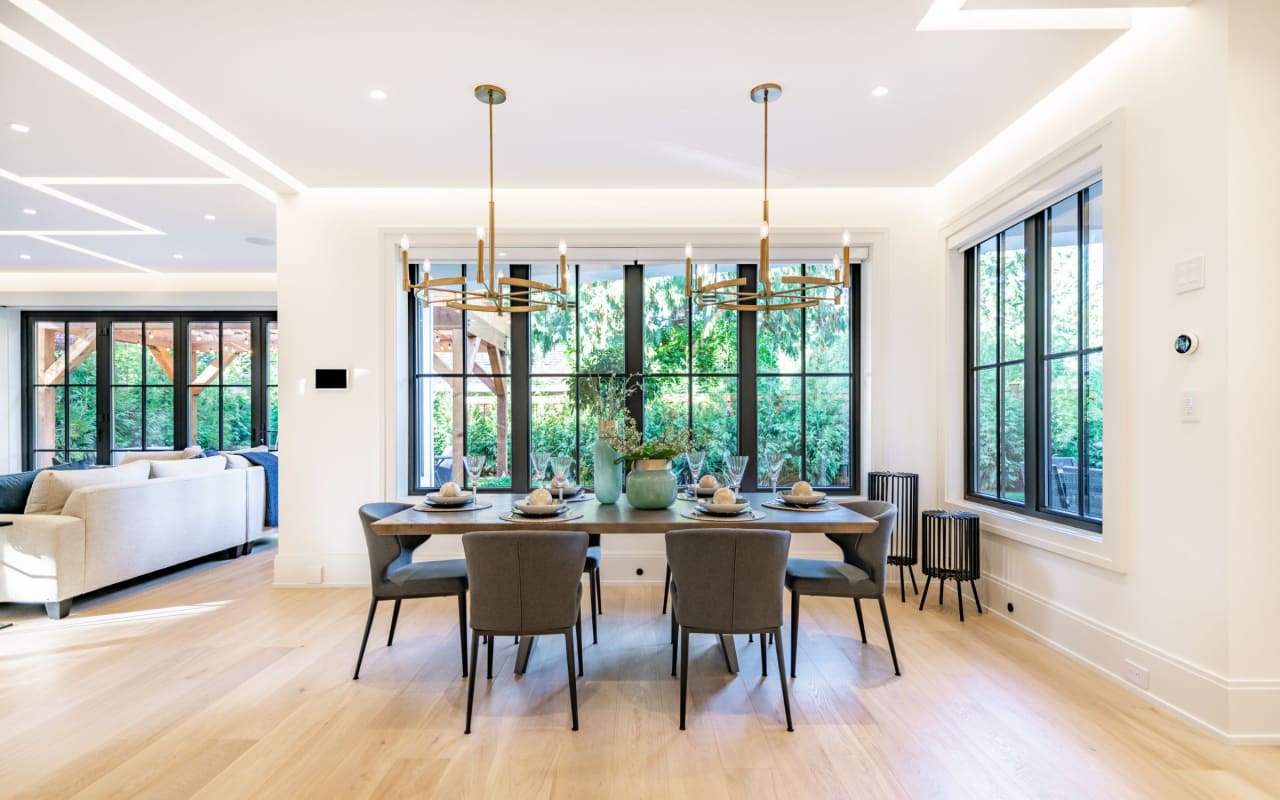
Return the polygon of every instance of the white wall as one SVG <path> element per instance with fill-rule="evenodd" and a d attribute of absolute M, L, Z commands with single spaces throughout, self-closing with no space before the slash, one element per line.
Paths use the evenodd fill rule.
<path fill-rule="evenodd" d="M 21 448 L 21 416 L 20 313 L 18 309 L 0 307 L 0 378 L 0 435 L 0 474 L 20 471 L 22 467 Z"/>
<path fill-rule="evenodd" d="M 361 503 L 400 496 L 404 484 L 396 477 L 396 401 L 406 390 L 401 373 L 403 333 L 396 321 L 404 306 L 392 240 L 405 230 L 427 234 L 436 229 L 467 230 L 484 208 L 484 195 L 466 190 L 314 190 L 282 201 L 278 214 L 280 301 L 282 377 L 281 415 L 288 423 L 282 433 L 282 524 L 276 578 L 280 584 L 368 582 L 365 548 L 355 512 Z M 920 470 L 924 475 L 926 497 L 933 492 L 934 432 L 918 422 L 933 417 L 933 342 L 928 325 L 919 322 L 937 311 L 918 298 L 937 248 L 937 227 L 928 190 L 814 190 L 773 192 L 771 208 L 775 230 L 815 228 L 830 232 L 850 227 L 859 241 L 873 243 L 873 254 L 864 271 L 865 341 L 863 391 L 867 466 Z M 660 229 L 687 231 L 734 229 L 750 245 L 760 197 L 753 191 L 522 190 L 498 193 L 499 230 L 542 230 L 552 243 L 558 239 L 557 226 L 608 231 L 622 243 Z M 634 579 L 635 567 L 644 567 L 647 579 L 662 579 L 662 544 L 652 537 L 611 537 L 606 544 L 606 579 Z M 354 382 L 347 392 L 314 392 L 308 378 L 316 367 L 348 367 Z M 456 553 L 457 541 L 428 545 Z"/>
<path fill-rule="evenodd" d="M 1275 423 L 1276 362 L 1260 344 L 1275 340 L 1277 278 L 1264 250 L 1268 219 L 1275 219 L 1275 150 L 1276 6 L 1270 3 L 1203 0 L 1183 9 L 1135 13 L 1134 28 L 945 179 L 936 190 L 943 219 L 954 219 L 1090 127 L 1115 114 L 1124 129 L 1116 171 L 1103 176 L 1123 192 L 1106 194 L 1105 229 L 1124 240 L 1124 249 L 1107 251 L 1108 313 L 1106 393 L 1108 426 L 1116 414 L 1125 427 L 1107 432 L 1108 491 L 1105 537 L 1119 537 L 1128 550 L 1122 574 L 989 533 L 983 540 L 988 600 L 995 610 L 1114 677 L 1123 674 L 1127 658 L 1151 670 L 1150 695 L 1212 729 L 1245 739 L 1280 739 L 1280 654 L 1274 628 L 1278 601 L 1264 589 L 1275 565 L 1277 520 L 1266 504 L 1280 476 Z M 1207 261 L 1207 287 L 1177 296 L 1172 287 L 1173 264 L 1198 255 Z M 1177 412 L 1180 389 L 1200 389 L 1202 422 L 1182 424 Z M 1199 333 L 1202 348 L 1193 357 L 1176 356 L 1170 344 L 1185 329 Z M 943 431 L 944 443 L 963 435 L 953 424 Z M 1248 178 L 1270 173 L 1271 187 Z M 960 335 L 943 327 L 940 342 Z M 1269 119 L 1269 134 L 1256 126 Z"/>

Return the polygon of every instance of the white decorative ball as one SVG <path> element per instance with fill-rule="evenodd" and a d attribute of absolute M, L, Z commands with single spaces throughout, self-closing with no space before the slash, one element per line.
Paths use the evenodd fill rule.
<path fill-rule="evenodd" d="M 539 488 L 531 492 L 528 496 L 527 503 L 534 506 L 544 506 L 551 505 L 553 501 L 552 496 L 547 489 Z"/>
<path fill-rule="evenodd" d="M 792 488 L 791 493 L 796 496 L 808 496 L 813 494 L 813 490 L 811 484 L 806 481 L 797 481 Z"/>
<path fill-rule="evenodd" d="M 699 487 L 705 489 L 710 489 L 718 487 L 719 483 L 716 477 L 711 474 L 701 476 L 699 483 Z"/>
<path fill-rule="evenodd" d="M 712 502 L 716 504 L 731 504 L 735 503 L 737 499 L 732 489 L 725 487 L 716 490 L 712 498 Z"/>
<path fill-rule="evenodd" d="M 450 481 L 441 486 L 439 492 L 442 497 L 457 497 L 461 495 L 461 491 L 459 485 L 455 482 Z"/>

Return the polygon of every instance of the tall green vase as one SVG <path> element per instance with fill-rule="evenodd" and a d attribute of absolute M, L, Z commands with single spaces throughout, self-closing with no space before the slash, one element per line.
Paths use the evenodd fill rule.
<path fill-rule="evenodd" d="M 623 478 L 623 464 L 617 462 L 619 455 L 616 450 L 606 443 L 602 437 L 598 437 L 593 450 L 594 491 L 597 501 L 607 505 L 616 503 L 621 495 Z M 602 420 L 599 424 L 599 433 L 603 434 L 613 428 L 614 422 L 609 420 Z"/>

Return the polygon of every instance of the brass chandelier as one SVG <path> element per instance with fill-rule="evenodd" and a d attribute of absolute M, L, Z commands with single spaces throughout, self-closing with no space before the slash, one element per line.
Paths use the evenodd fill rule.
<path fill-rule="evenodd" d="M 409 265 L 409 243 L 407 235 L 400 239 L 403 290 L 417 295 L 424 306 L 441 304 L 454 309 L 474 312 L 507 313 L 526 313 L 546 310 L 552 308 L 567 309 L 574 305 L 568 297 L 567 246 L 563 240 L 559 244 L 559 265 L 557 285 L 526 279 L 499 275 L 495 258 L 496 244 L 493 155 L 493 106 L 505 103 L 507 96 L 505 90 L 495 85 L 483 84 L 474 88 L 475 97 L 488 106 L 489 168 L 488 228 L 477 226 L 477 269 L 475 279 L 480 289 L 467 288 L 467 278 L 463 276 L 431 277 L 430 259 L 423 259 L 422 278 L 419 283 L 412 283 Z M 487 239 L 488 246 L 487 271 L 485 252 Z"/>
<path fill-rule="evenodd" d="M 782 310 L 814 307 L 822 303 L 841 303 L 842 289 L 851 285 L 849 265 L 850 236 L 847 231 L 843 233 L 842 253 L 832 258 L 832 277 L 812 275 L 785 275 L 780 280 L 780 286 L 775 287 L 771 281 L 769 263 L 768 140 L 768 122 L 769 102 L 778 100 L 783 92 L 779 84 L 765 83 L 750 89 L 751 100 L 764 106 L 763 212 L 760 227 L 760 251 L 758 281 L 761 287 L 758 291 L 746 291 L 746 278 L 734 278 L 703 284 L 700 275 L 695 276 L 691 245 L 686 245 L 686 296 L 694 297 L 700 307 L 712 306 L 729 311 L 748 312 Z"/>

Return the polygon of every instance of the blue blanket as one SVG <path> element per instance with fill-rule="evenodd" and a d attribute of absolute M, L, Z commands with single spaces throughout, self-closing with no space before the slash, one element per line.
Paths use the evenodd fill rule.
<path fill-rule="evenodd" d="M 262 451 L 247 451 L 238 453 L 253 464 L 264 468 L 266 494 L 264 526 L 272 527 L 278 527 L 278 456 L 274 453 Z"/>

